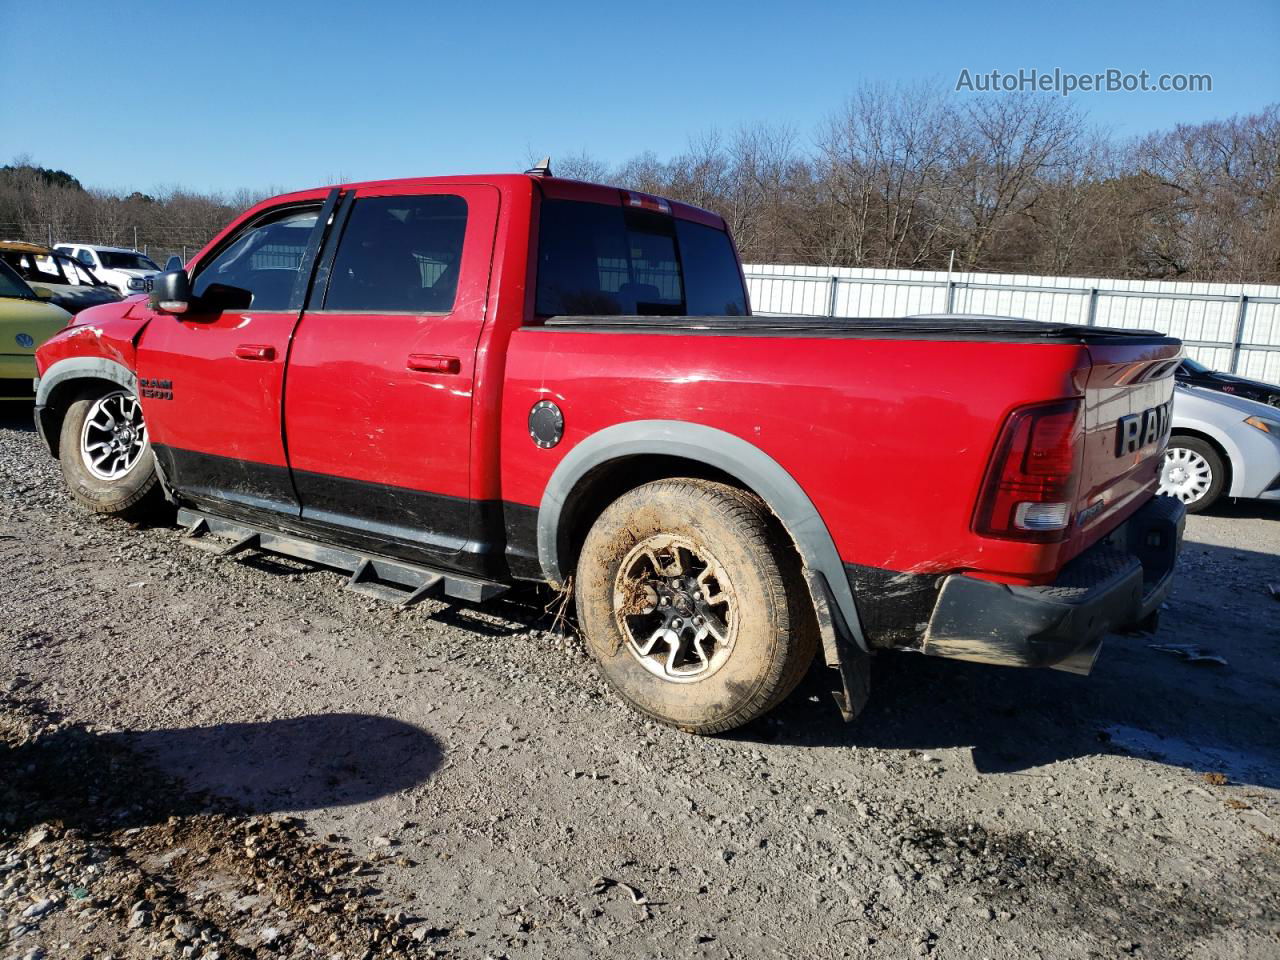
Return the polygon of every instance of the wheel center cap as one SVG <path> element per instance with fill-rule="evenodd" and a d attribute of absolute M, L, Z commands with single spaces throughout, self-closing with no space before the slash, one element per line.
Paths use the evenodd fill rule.
<path fill-rule="evenodd" d="M 682 616 L 692 616 L 695 611 L 695 605 L 693 599 L 687 594 L 683 592 L 677 592 L 672 599 L 672 605 L 674 610 Z"/>

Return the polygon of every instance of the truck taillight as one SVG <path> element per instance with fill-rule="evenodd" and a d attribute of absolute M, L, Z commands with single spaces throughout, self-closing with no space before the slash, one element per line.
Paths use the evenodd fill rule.
<path fill-rule="evenodd" d="M 1073 399 L 1018 408 L 1009 417 L 996 446 L 975 515 L 975 529 L 981 535 L 1040 542 L 1054 542 L 1066 538 L 1079 481 L 1082 439 L 1080 399 Z"/>

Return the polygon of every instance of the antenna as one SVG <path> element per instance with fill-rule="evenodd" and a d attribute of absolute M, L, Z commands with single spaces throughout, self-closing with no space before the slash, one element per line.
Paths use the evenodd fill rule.
<path fill-rule="evenodd" d="M 536 165 L 524 171 L 526 175 L 537 176 L 544 176 L 549 177 L 553 176 L 551 169 L 551 159 L 548 154 Z"/>

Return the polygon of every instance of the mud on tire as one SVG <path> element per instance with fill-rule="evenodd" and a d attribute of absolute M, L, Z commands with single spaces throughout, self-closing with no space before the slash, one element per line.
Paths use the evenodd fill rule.
<path fill-rule="evenodd" d="M 144 442 L 136 456 L 113 461 L 106 470 L 93 468 L 94 455 L 85 451 L 86 440 L 91 448 L 106 441 L 110 428 L 105 426 L 113 419 L 112 406 L 137 400 L 129 391 L 118 390 L 95 390 L 82 393 L 69 405 L 61 427 L 59 449 L 60 465 L 72 498 L 91 512 L 123 518 L 135 522 L 161 519 L 167 508 L 156 470 L 154 455 L 149 442 Z M 113 468 L 120 472 L 115 476 L 103 476 Z M 86 426 L 91 417 L 95 425 Z"/>
<path fill-rule="evenodd" d="M 795 688 L 812 661 L 818 643 L 818 628 L 794 549 L 761 500 L 733 487 L 708 481 L 679 479 L 651 482 L 621 496 L 599 516 L 584 542 L 575 576 L 578 620 L 605 681 L 631 706 L 655 720 L 691 733 L 714 734 L 746 723 L 772 709 Z"/>

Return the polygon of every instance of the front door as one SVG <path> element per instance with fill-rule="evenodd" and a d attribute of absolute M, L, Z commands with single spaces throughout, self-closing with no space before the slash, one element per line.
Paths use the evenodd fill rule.
<path fill-rule="evenodd" d="M 193 268 L 192 290 L 206 305 L 178 315 L 155 312 L 144 330 L 137 352 L 138 391 L 151 442 L 168 483 L 184 498 L 251 519 L 287 513 L 296 516 L 299 508 L 287 467 L 282 434 L 281 402 L 288 343 L 299 318 L 305 286 L 319 247 L 321 230 L 337 198 L 319 190 L 314 197 L 274 208 L 251 220 Z M 222 294 L 227 302 L 239 298 L 248 305 L 222 309 L 209 307 Z M 229 288 L 247 293 L 227 296 Z"/>
<path fill-rule="evenodd" d="M 434 184 L 429 189 L 361 188 L 344 200 L 317 271 L 317 281 L 294 338 L 287 375 L 284 416 L 288 455 L 304 521 L 328 528 L 352 546 L 426 562 L 450 562 L 465 569 L 483 565 L 484 546 L 474 537 L 482 522 L 469 488 L 471 410 L 477 345 L 484 320 L 500 193 L 491 186 Z"/>

